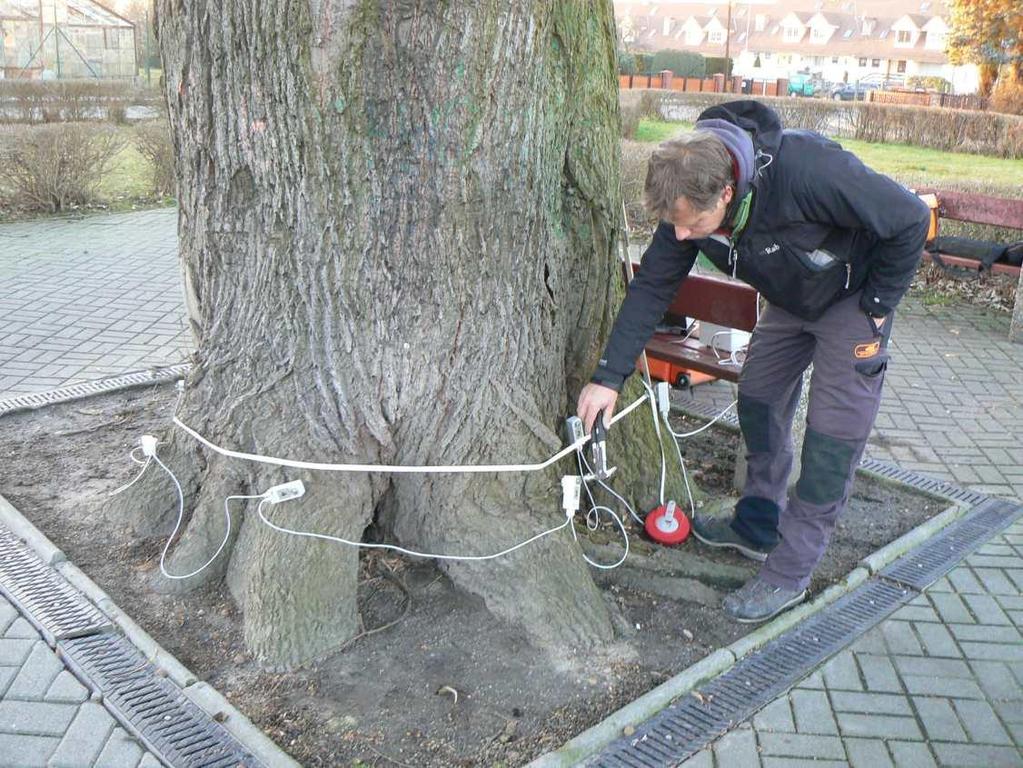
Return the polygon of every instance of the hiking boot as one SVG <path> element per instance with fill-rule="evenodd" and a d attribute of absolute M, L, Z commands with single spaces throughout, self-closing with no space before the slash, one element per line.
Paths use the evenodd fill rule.
<path fill-rule="evenodd" d="M 768 620 L 803 601 L 806 595 L 806 590 L 796 591 L 773 586 L 764 581 L 759 577 L 754 577 L 742 587 L 725 598 L 723 602 L 723 609 L 726 614 L 740 623 L 755 623 Z"/>
<path fill-rule="evenodd" d="M 773 547 L 761 546 L 750 541 L 741 536 L 731 528 L 731 517 L 714 517 L 697 514 L 692 521 L 692 533 L 701 542 L 712 547 L 733 549 L 750 559 L 760 562 L 764 562 Z"/>

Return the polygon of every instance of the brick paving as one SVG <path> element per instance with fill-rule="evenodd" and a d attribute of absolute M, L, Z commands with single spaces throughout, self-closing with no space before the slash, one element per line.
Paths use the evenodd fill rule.
<path fill-rule="evenodd" d="M 0 226 L 0 398 L 43 391 L 142 369 L 182 362 L 191 350 L 184 320 L 180 273 L 177 265 L 176 209 L 163 209 L 141 212 L 73 218 L 45 218 Z"/>
<path fill-rule="evenodd" d="M 100 702 L 92 699 L 89 692 L 65 667 L 61 660 L 10 602 L 0 595 L 0 768 L 158 768 L 162 763 L 117 723 Z"/>
<path fill-rule="evenodd" d="M 1023 521 L 1019 521 L 966 558 L 963 563 L 788 692 L 687 761 L 684 768 L 743 768 L 761 766 L 851 766 L 858 768 L 965 766 L 1018 768 L 1023 765 Z"/>
<path fill-rule="evenodd" d="M 1023 344 L 1008 342 L 1009 315 L 966 305 L 929 306 L 911 295 L 899 305 L 891 342 L 893 358 L 888 369 L 881 408 L 866 452 L 869 457 L 893 461 L 903 468 L 939 477 L 984 493 L 1023 499 Z M 734 385 L 718 382 L 693 388 L 694 399 L 723 408 L 734 400 Z"/>

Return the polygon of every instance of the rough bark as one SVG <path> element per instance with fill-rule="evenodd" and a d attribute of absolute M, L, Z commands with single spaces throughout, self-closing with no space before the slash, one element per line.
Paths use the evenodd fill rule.
<path fill-rule="evenodd" d="M 421 464 L 516 463 L 541 461 L 562 445 L 557 432 L 594 364 L 622 295 L 615 252 L 620 232 L 618 117 L 612 6 L 609 0 L 547 2 L 274 0 L 158 1 L 158 31 L 179 173 L 180 250 L 198 350 L 176 414 L 211 440 L 238 451 L 326 462 Z M 170 431 L 161 450 L 188 481 L 187 526 L 169 561 L 173 571 L 187 572 L 212 554 L 223 535 L 223 497 L 229 493 L 258 493 L 284 480 L 303 479 L 307 496 L 265 510 L 279 524 L 359 541 L 370 524 L 384 539 L 427 552 L 481 554 L 496 551 L 561 522 L 559 475 L 574 471 L 568 462 L 545 473 L 488 475 L 405 475 L 298 472 L 214 456 L 180 431 Z M 238 501 L 234 515 L 241 528 L 216 566 L 186 582 L 157 584 L 163 589 L 187 589 L 223 576 L 244 610 L 246 642 L 266 667 L 292 667 L 335 650 L 358 630 L 356 548 L 277 534 Z M 567 529 L 508 556 L 483 563 L 439 561 L 456 584 L 482 597 L 491 612 L 523 626 L 538 644 L 590 645 L 611 639 L 612 617 Z M 622 468 L 615 487 L 646 505 L 655 497 L 660 463 L 649 417 L 638 414 L 612 432 L 611 456 Z M 145 530 L 165 530 L 176 514 L 162 477 L 156 474 L 118 500 L 119 511 Z"/>

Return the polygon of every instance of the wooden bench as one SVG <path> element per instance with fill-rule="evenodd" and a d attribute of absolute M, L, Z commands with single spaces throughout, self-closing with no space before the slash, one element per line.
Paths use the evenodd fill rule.
<path fill-rule="evenodd" d="M 758 318 L 758 294 L 755 289 L 744 283 L 724 277 L 693 272 L 683 281 L 668 309 L 668 314 L 687 317 L 694 320 L 751 333 Z M 736 382 L 742 366 L 721 360 L 727 354 L 702 341 L 695 332 L 687 338 L 672 333 L 655 333 L 645 348 L 650 366 L 651 376 L 677 386 L 685 386 L 697 382 L 694 373 Z M 637 273 L 641 266 L 634 260 L 633 268 Z"/>
<path fill-rule="evenodd" d="M 936 249 L 934 239 L 940 232 L 940 220 L 944 219 L 1009 228 L 1023 231 L 1023 199 L 1009 199 L 977 194 L 935 190 L 918 190 L 921 197 L 932 195 L 937 198 L 936 220 L 932 225 L 931 235 L 923 255 L 923 260 L 979 271 L 984 267 L 978 259 L 943 254 Z M 1006 274 L 1019 277 L 1022 267 L 996 262 L 991 267 L 991 273 Z M 1018 295 L 1016 301 L 1021 301 Z"/>

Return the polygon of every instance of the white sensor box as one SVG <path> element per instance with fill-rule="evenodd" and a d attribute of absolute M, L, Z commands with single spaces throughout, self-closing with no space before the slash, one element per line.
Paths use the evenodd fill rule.
<path fill-rule="evenodd" d="M 701 343 L 711 347 L 719 352 L 730 353 L 743 349 L 749 344 L 751 333 L 702 321 L 700 325 L 699 336 Z"/>

